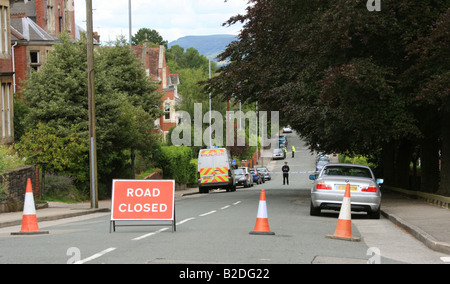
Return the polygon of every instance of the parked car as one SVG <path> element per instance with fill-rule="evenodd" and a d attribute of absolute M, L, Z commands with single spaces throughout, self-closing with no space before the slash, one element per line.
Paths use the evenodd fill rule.
<path fill-rule="evenodd" d="M 260 170 L 256 168 L 257 169 L 255 169 L 260 176 L 261 178 L 262 183 L 266 183 L 264 182 L 266 181 L 264 173 L 260 171 Z"/>
<path fill-rule="evenodd" d="M 288 141 L 286 136 L 279 136 L 278 139 L 279 145 L 284 144 L 284 147 L 287 147 L 288 145 Z M 282 148 L 281 145 L 280 148 Z"/>
<path fill-rule="evenodd" d="M 244 185 L 244 187 L 252 187 L 254 184 L 252 174 L 250 172 L 248 167 L 240 167 L 237 169 L 242 169 L 244 172 L 247 179 L 247 186 Z"/>
<path fill-rule="evenodd" d="M 324 166 L 330 162 L 330 158 L 329 160 L 328 156 L 321 156 L 317 159 L 316 166 L 316 172 L 320 172 Z"/>
<path fill-rule="evenodd" d="M 283 133 L 292 133 L 292 129 L 289 125 L 284 127 L 283 128 Z"/>
<path fill-rule="evenodd" d="M 249 174 L 246 174 L 242 168 L 238 168 L 233 170 L 235 175 L 236 183 L 237 186 L 241 186 L 248 187 L 250 186 L 249 182 Z"/>
<path fill-rule="evenodd" d="M 351 185 L 351 210 L 367 212 L 369 217 L 375 219 L 380 219 L 381 196 L 380 185 L 383 181 L 376 179 L 370 167 L 361 165 L 349 164 L 327 164 L 319 174 L 310 176 L 310 180 L 314 181 L 311 193 L 310 215 L 315 216 L 320 215 L 322 209 L 339 210 L 342 204 L 347 183 Z"/>
<path fill-rule="evenodd" d="M 282 149 L 278 148 L 273 150 L 272 159 L 276 160 L 277 159 L 284 159 L 284 154 Z"/>
<path fill-rule="evenodd" d="M 258 173 L 256 169 L 251 168 L 250 170 L 249 168 L 250 173 L 251 173 L 253 178 L 253 182 L 257 184 L 261 184 L 262 182 L 262 178 L 260 173 Z"/>
<path fill-rule="evenodd" d="M 263 173 L 265 181 L 266 180 L 271 180 L 271 178 L 269 170 L 265 167 L 261 168 L 257 168 L 257 170 L 261 172 L 262 173 Z"/>

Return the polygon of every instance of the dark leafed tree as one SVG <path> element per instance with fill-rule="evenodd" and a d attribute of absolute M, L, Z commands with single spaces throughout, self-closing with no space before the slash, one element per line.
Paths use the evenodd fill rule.
<path fill-rule="evenodd" d="M 405 72 L 417 64 L 424 64 L 428 69 L 430 56 L 422 54 L 411 56 L 408 47 L 419 39 L 428 40 L 433 26 L 449 7 L 449 0 L 434 1 L 426 0 L 417 2 L 388 0 L 382 1 L 382 12 L 368 12 L 366 0 L 302 0 L 282 0 L 278 1 L 262 0 L 250 0 L 247 14 L 234 16 L 224 25 L 231 25 L 240 22 L 245 25 L 238 38 L 219 56 L 220 60 L 229 59 L 232 63 L 218 70 L 219 75 L 208 81 L 207 87 L 216 95 L 235 97 L 243 101 L 258 101 L 263 108 L 280 111 L 280 116 L 286 118 L 314 150 L 376 156 L 380 159 L 380 169 L 384 169 L 384 177 L 389 183 L 399 186 L 408 186 L 409 167 L 413 153 L 422 146 L 419 140 L 426 135 L 421 116 L 428 114 L 431 120 L 440 123 L 441 116 L 434 117 L 433 105 L 428 105 L 429 110 L 423 111 L 415 99 L 419 86 L 416 80 L 406 84 Z M 422 82 L 435 86 L 446 78 L 425 75 Z M 437 141 L 442 133 L 439 129 L 432 141 Z"/>

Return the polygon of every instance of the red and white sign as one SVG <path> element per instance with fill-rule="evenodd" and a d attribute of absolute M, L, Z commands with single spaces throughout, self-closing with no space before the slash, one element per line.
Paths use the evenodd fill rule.
<path fill-rule="evenodd" d="M 175 181 L 171 180 L 113 180 L 112 195 L 111 220 L 150 220 L 154 221 L 163 220 L 174 220 L 174 208 L 175 186 Z"/>

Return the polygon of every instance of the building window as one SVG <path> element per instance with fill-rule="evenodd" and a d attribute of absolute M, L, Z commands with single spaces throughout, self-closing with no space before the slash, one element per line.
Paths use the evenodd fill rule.
<path fill-rule="evenodd" d="M 165 103 L 164 106 L 164 110 L 165 120 L 170 120 L 171 118 L 170 111 L 171 113 L 171 107 L 170 103 Z"/>
<path fill-rule="evenodd" d="M 10 48 L 9 31 L 9 7 L 1 4 L 4 1 L 0 1 L 0 56 L 4 58 L 9 57 L 10 53 Z"/>
<path fill-rule="evenodd" d="M 30 66 L 33 70 L 38 71 L 39 71 L 40 65 L 40 56 L 39 51 L 31 51 L 30 54 Z"/>
<path fill-rule="evenodd" d="M 12 108 L 12 89 L 11 91 L 12 84 L 10 83 L 2 83 L 1 86 L 1 123 L 2 131 L 1 129 L 2 139 L 13 136 L 12 135 Z"/>
<path fill-rule="evenodd" d="M 30 58 L 31 64 L 39 64 L 39 52 L 37 51 L 31 51 L 30 54 Z"/>

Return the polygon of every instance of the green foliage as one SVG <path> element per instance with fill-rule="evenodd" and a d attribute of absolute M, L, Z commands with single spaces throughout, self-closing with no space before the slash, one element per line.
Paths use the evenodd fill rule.
<path fill-rule="evenodd" d="M 77 188 L 74 184 L 73 180 L 70 176 L 50 174 L 45 176 L 45 192 L 46 200 L 58 201 L 63 202 L 78 202 L 86 200 L 88 197 L 86 194 L 79 190 Z"/>
<path fill-rule="evenodd" d="M 138 32 L 133 36 L 132 37 L 132 44 L 136 46 L 141 45 L 147 40 L 151 43 L 158 45 L 163 45 L 167 47 L 168 43 L 166 40 L 164 40 L 162 36 L 155 30 L 147 28 L 142 28 L 138 30 Z"/>
<path fill-rule="evenodd" d="M 189 165 L 189 178 L 187 183 L 188 185 L 197 186 L 198 182 L 198 177 L 197 173 L 198 169 L 198 159 L 191 159 Z"/>
<path fill-rule="evenodd" d="M 191 161 L 192 157 L 192 151 L 189 147 L 181 146 L 180 147 L 174 146 L 162 146 L 159 154 L 157 158 L 159 163 L 160 168 L 163 170 L 163 174 L 165 179 L 174 179 L 177 183 L 182 184 L 186 184 L 192 181 Z"/>
<path fill-rule="evenodd" d="M 340 156 L 339 154 L 339 163 L 348 163 L 353 164 L 364 165 L 368 166 L 372 168 L 376 166 L 375 165 L 369 161 L 371 160 L 367 158 L 362 156 L 354 156 L 354 157 L 341 154 Z"/>
<path fill-rule="evenodd" d="M 205 75 L 209 75 L 209 59 L 205 56 L 200 54 L 198 50 L 192 47 L 185 50 L 184 48 L 178 45 L 174 45 L 168 50 L 166 55 L 169 66 L 171 70 L 188 69 L 201 69 Z M 217 69 L 217 64 L 212 61 L 210 66 L 213 74 Z"/>
<path fill-rule="evenodd" d="M 62 137 L 57 133 L 56 129 L 42 123 L 39 123 L 36 128 L 27 132 L 15 146 L 21 155 L 27 158 L 28 164 L 46 163 L 46 170 L 50 172 L 61 173 L 65 173 L 71 176 L 77 182 L 81 183 L 87 181 L 89 172 L 84 169 L 88 168 L 88 152 L 89 148 L 87 138 L 81 135 L 76 125 L 72 126 L 68 135 Z"/>
<path fill-rule="evenodd" d="M 0 145 L 0 172 L 3 172 L 17 168 L 26 164 L 26 159 L 24 158 L 19 157 L 19 156 L 12 146 L 11 147 L 4 145 Z"/>

